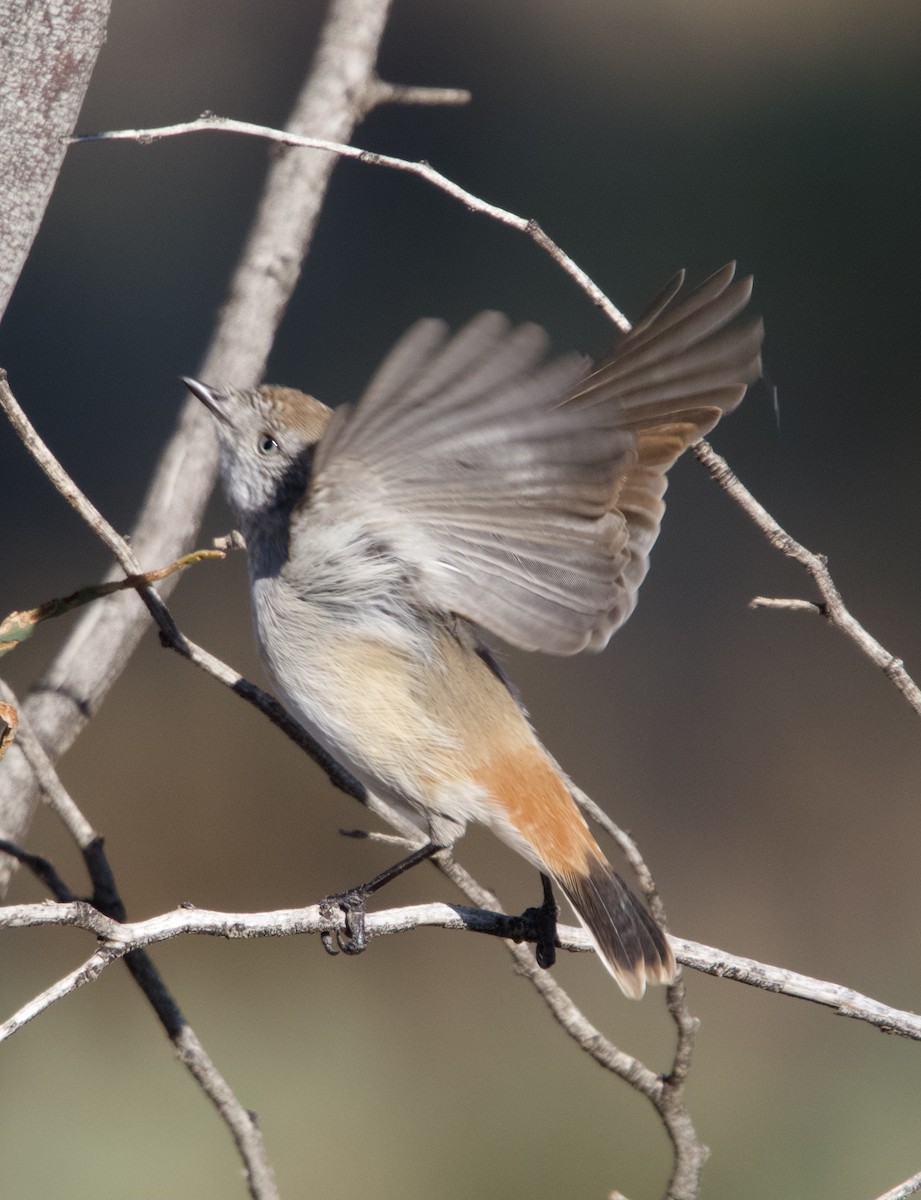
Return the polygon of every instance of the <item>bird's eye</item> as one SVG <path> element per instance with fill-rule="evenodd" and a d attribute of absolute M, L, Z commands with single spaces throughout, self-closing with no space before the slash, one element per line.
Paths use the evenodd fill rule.
<path fill-rule="evenodd" d="M 269 434 L 262 434 L 257 441 L 257 448 L 261 454 L 271 454 L 278 450 L 279 446 L 277 440 Z"/>

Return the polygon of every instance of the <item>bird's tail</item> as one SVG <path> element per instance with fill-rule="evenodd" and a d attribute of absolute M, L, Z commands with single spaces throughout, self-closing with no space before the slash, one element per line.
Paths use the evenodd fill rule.
<path fill-rule="evenodd" d="M 571 903 L 580 921 L 589 934 L 603 963 L 626 995 L 634 999 L 642 998 L 647 983 L 666 984 L 673 982 L 676 970 L 674 955 L 663 932 L 646 909 L 599 852 L 590 855 L 583 871 L 555 870 L 553 875 Z"/>
<path fill-rule="evenodd" d="M 476 778 L 495 803 L 493 822 L 496 833 L 558 883 L 568 898 L 592 940 L 603 963 L 628 997 L 641 998 L 648 983 L 671 983 L 676 971 L 674 955 L 662 930 L 605 859 L 575 801 L 565 776 L 535 740 L 504 755 L 494 753 Z"/>

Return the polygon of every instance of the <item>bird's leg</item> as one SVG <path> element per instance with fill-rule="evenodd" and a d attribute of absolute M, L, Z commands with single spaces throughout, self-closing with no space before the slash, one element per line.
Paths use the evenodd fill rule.
<path fill-rule="evenodd" d="M 543 900 L 541 906 L 528 908 L 520 917 L 523 936 L 532 931 L 535 935 L 535 949 L 538 965 L 545 970 L 553 966 L 556 960 L 557 928 L 557 919 L 559 911 L 553 891 L 551 879 L 541 871 L 541 878 L 543 890 Z"/>
<path fill-rule="evenodd" d="M 361 953 L 367 946 L 365 927 L 365 909 L 367 898 L 416 865 L 432 857 L 445 847 L 433 842 L 428 842 L 423 846 L 375 876 L 369 881 L 343 892 L 329 895 L 320 902 L 320 912 L 329 918 L 336 907 L 345 915 L 345 935 L 336 930 L 336 945 L 333 945 L 331 930 L 321 934 L 321 940 L 328 953 L 335 954 L 341 951 L 350 955 Z"/>

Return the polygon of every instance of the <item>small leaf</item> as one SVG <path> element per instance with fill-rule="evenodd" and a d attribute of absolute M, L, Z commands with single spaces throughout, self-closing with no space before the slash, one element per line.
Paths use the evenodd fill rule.
<path fill-rule="evenodd" d="M 0 624 L 0 657 L 30 637 L 39 623 L 46 619 L 58 616 L 73 609 L 121 590 L 146 586 L 164 579 L 185 567 L 206 559 L 222 559 L 226 556 L 221 550 L 199 550 L 186 555 L 165 567 L 122 579 L 79 589 L 67 596 L 50 600 L 32 609 L 11 612 Z"/>

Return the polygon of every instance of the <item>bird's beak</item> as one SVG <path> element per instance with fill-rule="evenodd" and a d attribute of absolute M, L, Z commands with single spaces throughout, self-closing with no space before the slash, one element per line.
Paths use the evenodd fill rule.
<path fill-rule="evenodd" d="M 226 401 L 222 393 L 211 387 L 191 377 L 182 376 L 181 380 L 194 396 L 200 400 L 220 422 L 230 425 L 231 421 L 225 407 Z"/>

